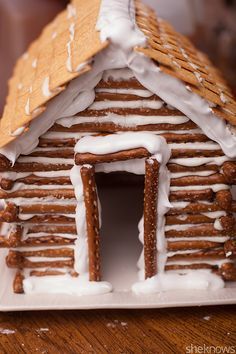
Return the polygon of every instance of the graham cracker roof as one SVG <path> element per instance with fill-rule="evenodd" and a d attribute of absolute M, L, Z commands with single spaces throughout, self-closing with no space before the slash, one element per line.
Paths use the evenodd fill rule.
<path fill-rule="evenodd" d="M 157 62 L 162 71 L 183 81 L 191 90 L 207 100 L 214 105 L 213 110 L 216 115 L 224 119 L 233 125 L 236 125 L 236 103 L 232 94 L 221 74 L 212 64 L 206 55 L 196 49 L 189 39 L 175 31 L 171 25 L 165 21 L 157 17 L 154 11 L 142 3 L 138 0 L 136 0 L 136 20 L 139 27 L 148 39 L 149 48 L 136 48 L 136 50 L 148 56 Z"/>
<path fill-rule="evenodd" d="M 101 0 L 73 0 L 70 5 L 53 20 L 50 24 L 46 26 L 38 39 L 31 44 L 27 52 L 17 61 L 13 75 L 9 82 L 9 92 L 1 121 L 0 130 L 0 147 L 4 146 L 16 138 L 18 134 L 17 129 L 22 127 L 26 130 L 31 120 L 40 115 L 46 108 L 47 102 L 64 90 L 69 82 L 87 71 L 91 70 L 91 65 L 89 62 L 91 58 L 108 45 L 107 42 L 101 43 L 99 34 L 95 28 L 100 8 Z M 71 59 L 68 58 L 69 54 Z"/>
<path fill-rule="evenodd" d="M 95 28 L 102 0 L 72 0 L 70 5 L 54 19 L 54 21 L 47 25 L 38 39 L 32 43 L 27 52 L 18 60 L 12 77 L 9 82 L 9 93 L 0 126 L 0 147 L 5 146 L 29 127 L 29 123 L 44 111 L 48 102 L 54 97 L 64 90 L 69 82 L 92 68 L 91 60 L 95 55 L 108 46 L 108 42 L 101 43 L 99 33 Z M 221 75 L 204 54 L 198 51 L 187 38 L 177 32 L 166 22 L 156 17 L 155 11 L 135 0 L 136 10 L 136 19 L 139 27 L 148 39 L 148 47 L 135 49 L 153 59 L 159 66 L 162 71 L 183 81 L 191 90 L 215 105 L 212 109 L 216 115 L 236 126 L 236 104 L 230 91 Z"/>

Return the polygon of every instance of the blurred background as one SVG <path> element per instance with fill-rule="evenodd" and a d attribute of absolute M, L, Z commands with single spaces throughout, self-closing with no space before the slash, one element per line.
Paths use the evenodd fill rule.
<path fill-rule="evenodd" d="M 177 30 L 191 38 L 197 47 L 208 54 L 213 62 L 221 69 L 236 95 L 236 0 L 142 0 L 146 3 L 152 6 L 160 16 L 171 22 Z M 7 81 L 11 74 L 15 60 L 25 51 L 29 43 L 38 36 L 42 28 L 60 11 L 64 8 L 69 1 L 65 0 L 0 0 L 0 75 L 1 79 L 0 84 L 0 115 L 1 115 L 7 92 Z"/>

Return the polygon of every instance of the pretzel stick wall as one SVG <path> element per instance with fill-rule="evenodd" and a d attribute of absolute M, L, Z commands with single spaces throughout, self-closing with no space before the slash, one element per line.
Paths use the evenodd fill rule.
<path fill-rule="evenodd" d="M 89 281 L 101 281 L 100 268 L 100 262 L 99 239 L 99 219 L 98 204 L 96 188 L 95 177 L 95 171 L 94 167 L 90 166 L 83 166 L 81 169 L 81 175 L 83 186 L 85 206 L 86 208 L 86 217 L 87 229 L 88 243 L 89 265 Z"/>
<path fill-rule="evenodd" d="M 87 163 L 90 164 L 94 164 L 106 162 L 124 161 L 127 160 L 139 158 L 139 159 L 150 156 L 150 153 L 144 148 L 136 148 L 134 149 L 126 150 L 114 153 L 107 154 L 103 155 L 97 155 L 89 153 L 80 153 L 76 154 L 75 159 L 76 164 L 78 165 L 82 165 Z"/>
<path fill-rule="evenodd" d="M 150 158 L 145 160 L 145 178 L 144 201 L 144 251 L 145 273 L 145 279 L 156 275 L 157 271 L 157 237 L 156 233 L 157 229 L 157 210 L 158 188 L 158 182 L 159 164 L 157 160 L 153 158 Z"/>

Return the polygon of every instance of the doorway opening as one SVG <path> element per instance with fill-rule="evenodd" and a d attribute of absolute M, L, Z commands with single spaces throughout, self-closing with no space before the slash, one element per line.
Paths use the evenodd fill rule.
<path fill-rule="evenodd" d="M 138 280 L 138 273 L 137 262 L 140 256 L 143 246 L 138 238 L 139 234 L 138 228 L 138 224 L 143 214 L 144 192 L 144 175 L 137 175 L 130 173 L 116 172 L 107 174 L 101 173 L 96 173 L 96 181 L 98 192 L 98 196 L 101 204 L 102 220 L 102 226 L 100 232 L 101 271 L 102 279 L 111 283 L 116 291 L 130 290 L 132 284 Z"/>

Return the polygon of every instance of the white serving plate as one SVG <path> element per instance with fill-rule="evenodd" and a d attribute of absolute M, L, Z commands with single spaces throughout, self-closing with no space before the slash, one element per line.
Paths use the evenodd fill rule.
<path fill-rule="evenodd" d="M 100 200 L 101 199 L 103 219 L 109 221 L 104 223 L 101 234 L 101 246 L 102 270 L 103 278 L 111 283 L 114 288 L 114 292 L 104 295 L 82 296 L 76 296 L 59 294 L 55 295 L 49 294 L 32 295 L 14 294 L 12 290 L 12 285 L 15 271 L 7 268 L 5 262 L 7 250 L 0 250 L 0 277 L 1 281 L 0 294 L 0 311 L 44 310 L 71 309 L 105 309 L 109 308 L 113 309 L 124 308 L 159 308 L 192 306 L 213 305 L 236 304 L 236 283 L 227 283 L 225 288 L 215 291 L 203 291 L 199 290 L 185 291 L 180 290 L 176 291 L 171 291 L 149 295 L 136 295 L 130 291 L 131 285 L 137 281 L 137 269 L 136 264 L 142 248 L 137 236 L 138 235 L 137 224 L 142 212 L 142 195 L 140 187 L 136 186 L 125 188 L 125 193 L 123 188 L 115 188 L 112 186 L 98 189 Z"/>
<path fill-rule="evenodd" d="M 151 295 L 140 296 L 134 294 L 130 291 L 115 291 L 108 294 L 96 296 L 83 296 L 79 297 L 67 295 L 17 295 L 12 292 L 12 282 L 14 273 L 4 266 L 4 272 L 1 277 L 0 304 L 0 311 L 14 311 L 37 310 L 41 310 L 86 309 L 128 309 L 135 308 L 139 309 L 150 308 L 159 308 L 178 307 L 191 306 L 214 305 L 236 304 L 236 283 L 228 283 L 226 288 L 215 291 L 201 291 L 197 290 L 191 291 L 175 291 L 167 292 Z M 0 265 L 2 269 L 3 260 Z"/>

